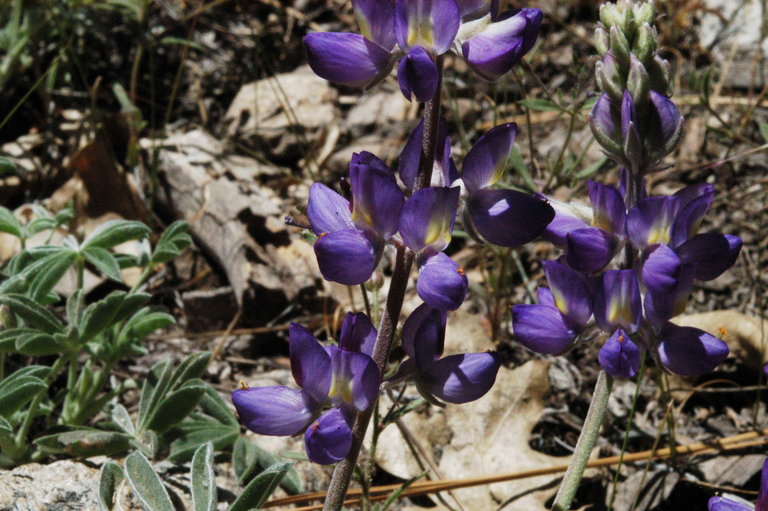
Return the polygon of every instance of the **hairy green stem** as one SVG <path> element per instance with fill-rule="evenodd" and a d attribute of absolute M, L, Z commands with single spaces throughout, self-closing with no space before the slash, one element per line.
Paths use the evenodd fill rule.
<path fill-rule="evenodd" d="M 144 270 L 140 276 L 137 282 L 133 285 L 128 294 L 134 294 L 139 291 L 141 287 L 151 275 L 153 270 L 153 265 L 149 264 Z"/>
<path fill-rule="evenodd" d="M 395 336 L 397 326 L 414 258 L 414 253 L 402 245 L 397 247 L 395 265 L 385 306 L 382 312 L 376 343 L 372 357 L 383 377 L 385 373 L 390 352 Z M 341 511 L 357 461 L 369 423 L 376 407 L 372 406 L 357 414 L 352 429 L 353 439 L 350 451 L 346 458 L 337 464 L 332 477 L 322 511 Z M 425 104 L 423 118 L 424 122 L 419 171 L 415 184 L 415 190 L 430 186 L 440 119 L 442 80 L 443 56 L 437 56 L 437 63 L 439 80 L 435 96 Z"/>
<path fill-rule="evenodd" d="M 571 461 L 555 499 L 552 509 L 554 511 L 568 511 L 582 478 L 592 450 L 596 442 L 604 417 L 613 383 L 613 378 L 605 372 L 601 370 L 598 376 L 589 409 Z"/>
<path fill-rule="evenodd" d="M 41 392 L 34 397 L 31 402 L 26 414 L 15 438 L 15 444 L 17 452 L 22 451 L 27 444 L 26 438 L 30 427 L 39 406 L 45 393 Z M 56 361 L 48 374 L 44 380 L 46 384 L 50 386 L 53 381 L 59 374 L 70 358 L 66 356 L 60 356 Z"/>
<path fill-rule="evenodd" d="M 553 511 L 567 511 L 583 476 L 583 473 L 591 451 L 596 441 L 605 413 L 613 382 L 613 378 L 602 370 L 600 371 L 585 422 L 576 446 L 572 461 L 566 473 L 553 505 Z M 625 206 L 628 212 L 639 201 L 643 194 L 643 174 L 646 169 L 628 169 L 629 173 L 627 177 Z M 621 261 L 621 269 L 633 269 L 638 258 L 637 251 L 627 242 L 624 248 Z"/>
<path fill-rule="evenodd" d="M 84 289 L 84 279 L 85 261 L 84 256 L 78 255 L 76 261 L 76 287 L 79 291 Z"/>

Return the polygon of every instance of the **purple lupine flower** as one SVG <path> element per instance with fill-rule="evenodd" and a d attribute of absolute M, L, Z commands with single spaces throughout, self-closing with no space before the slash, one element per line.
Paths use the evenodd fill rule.
<path fill-rule="evenodd" d="M 693 327 L 679 327 L 668 321 L 684 311 L 693 284 L 695 273 L 695 266 L 683 263 L 672 248 L 665 245 L 655 245 L 651 250 L 643 266 L 642 279 L 646 289 L 644 300 L 645 317 L 656 332 L 657 350 L 661 364 L 669 370 L 677 374 L 692 376 L 699 375 L 712 370 L 726 358 L 729 351 L 727 345 L 715 336 Z"/>
<path fill-rule="evenodd" d="M 455 310 L 460 306 L 466 295 L 468 287 L 468 280 L 462 268 L 443 252 L 450 242 L 460 193 L 459 187 L 428 187 L 416 191 L 403 206 L 400 218 L 400 234 L 405 244 L 416 254 L 419 271 L 417 283 L 417 293 L 424 302 L 439 310 Z"/>
<path fill-rule="evenodd" d="M 608 154 L 626 167 L 651 170 L 654 164 L 673 150 L 682 135 L 684 120 L 677 107 L 670 99 L 656 91 L 651 91 L 640 113 L 636 101 L 628 90 L 610 88 L 610 80 L 606 79 L 601 82 L 607 87 L 607 92 L 601 95 L 593 107 L 589 117 L 590 126 L 596 138 Z M 620 73 L 615 59 L 609 51 L 604 57 L 599 67 L 604 77 L 612 73 Z M 638 62 L 633 56 L 632 62 Z"/>
<path fill-rule="evenodd" d="M 644 302 L 645 317 L 655 328 L 661 328 L 666 322 L 684 311 L 688 301 L 688 296 L 693 288 L 694 280 L 694 273 L 692 265 L 684 265 L 673 249 L 665 245 L 657 245 L 652 248 L 643 265 L 642 278 L 646 291 Z"/>
<path fill-rule="evenodd" d="M 440 358 L 443 353 L 446 318 L 446 313 L 422 304 L 411 314 L 403 325 L 402 336 L 402 345 L 409 358 L 402 363 L 395 379 L 413 378 L 420 393 L 431 402 L 439 405 L 443 402 L 460 404 L 476 400 L 486 394 L 494 384 L 502 360 L 498 353 L 473 353 L 452 355 Z"/>
<path fill-rule="evenodd" d="M 307 49 L 309 65 L 316 74 L 323 78 L 338 83 L 367 89 L 377 84 L 388 75 L 394 63 L 393 52 L 396 42 L 394 21 L 395 13 L 393 0 L 353 0 L 353 7 L 362 34 L 340 33 L 315 33 L 307 35 L 304 40 Z"/>
<path fill-rule="evenodd" d="M 692 327 L 681 327 L 667 322 L 659 332 L 657 349 L 662 365 L 673 373 L 685 376 L 697 376 L 713 370 L 718 365 L 727 358 L 729 351 L 727 344 L 720 339 L 702 330 Z"/>
<path fill-rule="evenodd" d="M 538 198 L 515 190 L 490 188 L 501 178 L 509 157 L 516 136 L 517 126 L 513 122 L 494 127 L 482 136 L 469 151 L 462 162 L 461 178 L 466 190 L 465 226 L 481 239 L 499 246 L 516 247 L 532 241 L 540 235 L 555 216 L 555 212 L 549 204 Z"/>
<path fill-rule="evenodd" d="M 460 42 L 462 55 L 470 67 L 482 77 L 488 80 L 495 80 L 513 68 L 526 53 L 531 50 L 537 39 L 543 15 L 539 9 L 533 8 L 525 8 L 515 13 L 510 11 L 491 17 L 491 22 L 480 31 Z"/>
<path fill-rule="evenodd" d="M 733 264 L 740 250 L 741 244 L 738 237 L 718 234 L 698 240 L 692 245 L 697 250 L 681 248 L 687 243 L 692 241 L 697 237 L 700 224 L 714 196 L 714 187 L 708 184 L 688 186 L 671 196 L 648 197 L 640 200 L 627 215 L 627 232 L 632 245 L 640 251 L 657 244 L 665 244 L 679 252 L 685 252 L 687 260 L 692 264 L 701 265 L 701 275 L 706 276 L 716 272 L 715 278 Z M 722 248 L 722 254 L 714 259 L 695 256 Z"/>
<path fill-rule="evenodd" d="M 644 304 L 646 317 L 655 328 L 662 328 L 669 319 L 684 311 L 694 280 L 708 281 L 715 279 L 733 265 L 741 249 L 742 240 L 737 236 L 714 233 L 697 234 L 699 226 L 714 196 L 714 187 L 704 184 L 684 188 L 672 196 L 664 197 L 650 197 L 640 200 L 627 216 L 627 230 L 630 241 L 634 247 L 642 251 L 643 258 L 642 279 L 646 289 Z"/>
<path fill-rule="evenodd" d="M 368 89 L 386 77 L 398 59 L 398 79 L 403 96 L 424 102 L 434 98 L 439 81 L 439 71 L 435 59 L 457 45 L 470 67 L 486 79 L 495 79 L 510 70 L 533 45 L 537 37 L 542 18 L 541 10 L 535 9 L 524 9 L 513 15 L 511 11 L 495 17 L 498 1 L 477 0 L 368 0 L 353 0 L 353 6 L 362 34 L 338 33 L 312 33 L 304 38 L 310 66 L 317 75 L 334 82 Z"/>
<path fill-rule="evenodd" d="M 449 51 L 458 32 L 461 20 L 459 7 L 455 0 L 395 0 L 395 30 L 398 46 L 406 55 L 400 62 L 398 69 L 398 81 L 404 96 L 410 100 L 414 95 L 420 102 L 425 102 L 433 98 L 437 90 L 439 79 L 439 71 L 434 57 Z"/>
<path fill-rule="evenodd" d="M 635 377 L 639 369 L 642 355 L 642 351 L 630 338 L 622 329 L 617 329 L 602 346 L 598 353 L 598 360 L 602 368 L 609 374 L 614 377 L 627 379 Z"/>
<path fill-rule="evenodd" d="M 533 351 L 544 354 L 560 354 L 569 350 L 588 322 L 593 313 L 592 296 L 586 282 L 579 273 L 561 262 L 553 261 L 542 262 L 550 288 L 541 287 L 538 291 L 538 304 L 534 305 L 523 304 L 512 306 L 512 321 L 515 337 L 525 346 Z"/>
<path fill-rule="evenodd" d="M 722 497 L 712 497 L 708 503 L 708 511 L 768 511 L 768 460 L 766 460 L 763 465 L 759 492 L 757 500 L 753 506 L 745 501 Z"/>
<path fill-rule="evenodd" d="M 294 379 L 300 388 L 296 389 L 280 386 L 237 389 L 231 397 L 241 421 L 247 428 L 259 434 L 277 436 L 291 436 L 305 431 L 305 446 L 309 460 L 321 464 L 329 464 L 341 460 L 348 454 L 352 441 L 351 426 L 355 412 L 365 410 L 371 406 L 378 395 L 380 380 L 379 369 L 370 357 L 375 341 L 375 331 L 368 317 L 361 313 L 356 314 L 348 313 L 344 320 L 339 345 L 322 346 L 307 329 L 296 323 L 291 323 L 289 336 L 291 368 Z"/>
<path fill-rule="evenodd" d="M 594 314 L 596 322 L 603 330 L 612 334 L 600 349 L 598 359 L 603 369 L 614 377 L 625 378 L 634 377 L 639 369 L 641 357 L 641 351 L 637 344 L 628 334 L 635 334 L 640 327 L 642 318 L 641 295 L 635 270 L 608 270 L 603 275 L 596 289 Z"/>
<path fill-rule="evenodd" d="M 325 279 L 347 285 L 358 285 L 368 280 L 377 265 L 386 241 L 397 232 L 400 212 L 405 200 L 394 175 L 384 162 L 367 152 L 353 155 L 350 165 L 350 182 L 352 194 L 352 203 L 323 184 L 315 183 L 310 187 L 307 215 L 313 230 L 319 237 L 314 245 L 320 271 Z"/>
<path fill-rule="evenodd" d="M 595 273 L 606 267 L 622 247 L 626 236 L 625 232 L 626 212 L 625 204 L 620 191 L 613 187 L 589 180 L 587 184 L 591 203 L 591 209 L 574 205 L 567 204 L 549 199 L 555 210 L 555 217 L 543 232 L 543 237 L 559 247 L 565 249 L 565 260 L 573 268 L 584 273 Z"/>
<path fill-rule="evenodd" d="M 642 317 L 641 298 L 638 282 L 635 271 L 631 270 L 610 270 L 603 273 L 595 295 L 595 307 L 594 312 L 596 323 L 604 330 L 609 332 L 618 329 L 633 334 L 639 329 Z"/>

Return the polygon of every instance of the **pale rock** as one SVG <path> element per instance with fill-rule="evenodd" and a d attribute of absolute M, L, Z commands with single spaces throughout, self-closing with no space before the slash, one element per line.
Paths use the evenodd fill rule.
<path fill-rule="evenodd" d="M 232 156 L 219 140 L 201 130 L 186 133 L 174 134 L 159 142 L 161 148 L 159 154 L 160 168 L 167 183 L 167 200 L 178 217 L 187 220 L 197 244 L 223 268 L 239 302 L 252 298 L 271 305 L 275 310 L 262 307 L 259 311 L 264 313 L 264 320 L 270 319 L 301 294 L 313 292 L 320 278 L 311 246 L 302 240 L 296 230 L 285 226 L 282 220 L 286 212 L 281 198 L 274 189 L 260 184 L 255 177 L 274 175 L 277 171 L 253 159 Z M 149 148 L 152 142 L 146 141 L 142 147 Z"/>
<path fill-rule="evenodd" d="M 345 122 L 349 126 L 370 126 L 376 124 L 386 124 L 398 122 L 406 120 L 407 115 L 410 108 L 410 104 L 404 97 L 400 91 L 389 92 L 385 91 L 375 91 L 361 97 L 359 101 L 350 110 L 347 114 Z"/>
<path fill-rule="evenodd" d="M 397 169 L 393 162 L 399 155 L 405 144 L 405 139 L 398 141 L 393 139 L 383 138 L 378 135 L 367 135 L 359 138 L 331 155 L 324 165 L 332 171 L 344 175 L 347 173 L 350 161 L 354 153 L 359 153 L 363 151 L 367 151 L 372 153 L 389 164 L 392 169 Z"/>
<path fill-rule="evenodd" d="M 235 97 L 224 117 L 227 137 L 248 141 L 271 156 L 282 158 L 303 157 L 308 145 L 319 140 L 328 126 L 336 121 L 339 115 L 336 105 L 337 94 L 327 81 L 319 77 L 307 66 L 302 66 L 292 72 L 275 75 L 243 86 Z"/>
<path fill-rule="evenodd" d="M 701 44 L 711 50 L 720 69 L 730 68 L 724 78 L 724 86 L 741 88 L 762 87 L 768 79 L 768 71 L 760 72 L 759 59 L 760 51 L 764 54 L 768 53 L 768 37 L 762 37 L 762 25 L 768 13 L 764 12 L 764 3 L 759 0 L 703 0 L 702 8 L 697 11 L 701 13 L 697 31 Z"/>

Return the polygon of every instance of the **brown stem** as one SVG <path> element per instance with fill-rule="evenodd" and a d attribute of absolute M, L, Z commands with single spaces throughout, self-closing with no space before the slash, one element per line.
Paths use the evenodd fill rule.
<path fill-rule="evenodd" d="M 385 308 L 382 315 L 376 343 L 372 357 L 383 377 L 390 351 L 394 337 L 414 256 L 413 252 L 401 246 L 397 250 L 395 266 Z M 352 430 L 353 440 L 350 452 L 335 468 L 324 505 L 323 511 L 339 511 L 343 504 L 372 413 L 375 407 L 371 407 L 357 414 Z"/>
<path fill-rule="evenodd" d="M 414 257 L 414 253 L 402 245 L 397 247 L 395 264 L 385 308 L 380 321 L 376 343 L 372 357 L 383 377 L 385 373 L 390 351 L 392 346 Z M 371 407 L 357 414 L 352 428 L 353 440 L 349 455 L 335 467 L 322 511 L 340 511 L 343 505 L 369 423 L 375 407 Z M 438 130 L 440 119 L 443 57 L 439 56 L 435 59 L 438 70 L 438 85 L 434 98 L 425 104 L 420 166 L 415 185 L 415 190 L 430 186 L 435 157 Z"/>
<path fill-rule="evenodd" d="M 438 69 L 438 78 L 437 91 L 433 99 L 425 103 L 423 115 L 423 133 L 419 171 L 414 188 L 416 190 L 430 186 L 435 157 L 437 137 L 440 120 L 443 61 L 443 56 L 436 57 L 436 65 Z"/>
<path fill-rule="evenodd" d="M 643 171 L 627 169 L 628 175 L 626 185 L 626 196 L 625 207 L 628 212 L 635 206 L 642 196 L 643 180 Z M 637 252 L 632 246 L 628 239 L 625 243 L 621 261 L 621 268 L 626 269 L 630 269 L 634 268 L 637 257 Z"/>

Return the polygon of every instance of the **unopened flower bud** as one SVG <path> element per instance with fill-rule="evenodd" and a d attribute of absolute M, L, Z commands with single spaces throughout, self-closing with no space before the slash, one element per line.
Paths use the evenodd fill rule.
<path fill-rule="evenodd" d="M 632 53 L 645 65 L 649 65 L 653 57 L 657 47 L 656 41 L 657 37 L 656 31 L 649 23 L 643 23 L 638 29 L 632 47 Z"/>
<path fill-rule="evenodd" d="M 671 77 L 671 66 L 669 62 L 657 55 L 655 55 L 648 68 L 651 89 L 660 93 L 661 94 L 667 94 Z"/>
<path fill-rule="evenodd" d="M 650 89 L 650 81 L 648 73 L 639 59 L 632 54 L 630 58 L 630 68 L 627 83 L 627 87 L 637 108 L 642 111 L 647 103 Z"/>
<path fill-rule="evenodd" d="M 633 12 L 635 21 L 639 27 L 645 24 L 649 24 L 653 22 L 655 17 L 655 13 L 654 4 L 651 0 L 646 2 L 638 3 L 633 6 Z"/>
<path fill-rule="evenodd" d="M 604 26 L 600 24 L 595 30 L 594 43 L 599 55 L 602 57 L 609 51 L 610 47 L 610 43 L 608 30 Z"/>
<path fill-rule="evenodd" d="M 638 130 L 638 123 L 636 109 L 634 102 L 630 93 L 626 91 L 623 98 L 621 106 L 621 120 L 622 144 L 625 157 L 629 166 L 635 171 L 641 168 L 643 163 L 643 147 Z"/>
<path fill-rule="evenodd" d="M 649 135 L 646 141 L 646 149 L 651 160 L 659 160 L 672 151 L 678 143 L 682 135 L 684 119 L 676 105 L 668 97 L 651 90 L 650 97 L 650 107 L 647 130 Z"/>
<path fill-rule="evenodd" d="M 620 28 L 615 26 L 610 28 L 610 33 L 609 37 L 610 41 L 610 48 L 617 60 L 620 66 L 624 69 L 628 69 L 629 63 L 630 47 L 625 34 Z"/>
<path fill-rule="evenodd" d="M 618 11 L 618 6 L 615 4 L 607 3 L 607 2 L 600 5 L 599 12 L 600 21 L 609 29 L 615 26 L 620 27 L 624 19 Z"/>
<path fill-rule="evenodd" d="M 608 94 L 612 99 L 618 103 L 622 100 L 623 94 L 626 87 L 625 78 L 620 69 L 618 62 L 613 53 L 609 51 L 605 55 L 602 60 L 596 63 L 596 76 L 598 87 L 604 92 Z"/>
<path fill-rule="evenodd" d="M 614 107 L 608 95 L 604 93 L 596 102 L 589 115 L 589 124 L 596 139 L 609 155 L 620 160 L 623 156 L 623 150 L 621 140 L 621 134 L 617 121 L 620 117 L 618 109 Z"/>

